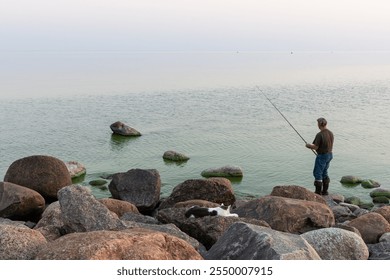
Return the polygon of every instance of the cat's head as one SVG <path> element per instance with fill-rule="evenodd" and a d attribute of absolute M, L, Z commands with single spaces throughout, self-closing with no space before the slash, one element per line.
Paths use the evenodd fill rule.
<path fill-rule="evenodd" d="M 225 210 L 229 210 L 230 212 L 231 205 L 227 206 L 226 206 L 222 203 L 220 206 L 221 209 Z"/>

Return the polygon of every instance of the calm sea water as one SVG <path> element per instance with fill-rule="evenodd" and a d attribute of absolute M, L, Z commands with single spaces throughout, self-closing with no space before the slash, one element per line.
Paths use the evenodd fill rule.
<path fill-rule="evenodd" d="M 162 192 L 165 197 L 178 184 L 188 179 L 202 178 L 200 174 L 206 168 L 228 165 L 240 166 L 244 172 L 244 178 L 231 182 L 239 197 L 268 195 L 275 185 L 300 185 L 312 189 L 314 154 L 305 148 L 302 140 L 272 106 L 261 92 L 268 96 L 307 141 L 311 142 L 318 131 L 316 120 L 320 115 L 328 119 L 329 127 L 335 134 L 334 158 L 330 166 L 331 191 L 349 196 L 357 196 L 369 202 L 369 191 L 360 186 L 346 187 L 338 182 L 343 175 L 354 175 L 379 181 L 385 187 L 390 187 L 390 124 L 389 120 L 390 100 L 390 53 L 147 53 L 92 52 L 88 53 L 54 53 L 0 53 L 0 121 L 0 176 L 4 176 L 10 164 L 21 157 L 37 154 L 51 155 L 66 161 L 74 160 L 83 163 L 87 169 L 87 174 L 81 183 L 87 185 L 89 181 L 104 175 L 136 168 L 153 168 L 159 171 L 163 185 Z M 109 125 L 119 120 L 139 130 L 143 135 L 137 138 L 113 137 Z M 191 159 L 185 163 L 177 164 L 164 161 L 162 156 L 166 149 L 186 153 Z M 110 196 L 109 191 L 91 187 L 97 197 Z"/>

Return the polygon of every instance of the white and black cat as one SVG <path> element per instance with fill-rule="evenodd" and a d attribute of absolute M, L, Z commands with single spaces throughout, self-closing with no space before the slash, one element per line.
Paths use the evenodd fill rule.
<path fill-rule="evenodd" d="M 188 218 L 198 218 L 208 216 L 225 216 L 238 217 L 238 215 L 230 212 L 231 205 L 227 206 L 223 204 L 221 204 L 221 206 L 213 208 L 202 207 L 198 206 L 193 206 L 186 211 L 185 216 Z"/>

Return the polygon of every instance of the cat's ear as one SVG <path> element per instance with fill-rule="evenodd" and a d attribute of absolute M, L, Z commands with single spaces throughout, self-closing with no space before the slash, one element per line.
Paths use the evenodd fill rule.
<path fill-rule="evenodd" d="M 221 207 L 225 206 L 223 205 L 225 204 L 221 203 Z"/>

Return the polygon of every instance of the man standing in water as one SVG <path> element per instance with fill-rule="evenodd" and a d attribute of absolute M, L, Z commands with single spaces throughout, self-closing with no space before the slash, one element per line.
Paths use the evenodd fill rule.
<path fill-rule="evenodd" d="M 313 174 L 315 179 L 314 183 L 315 189 L 316 194 L 324 195 L 328 195 L 328 191 L 330 180 L 328 174 L 328 169 L 333 156 L 332 152 L 334 139 L 333 133 L 327 128 L 327 121 L 323 118 L 318 118 L 317 121 L 320 132 L 316 135 L 314 140 L 312 144 L 308 143 L 306 145 L 307 148 L 315 150 L 317 154 L 313 171 Z"/>

